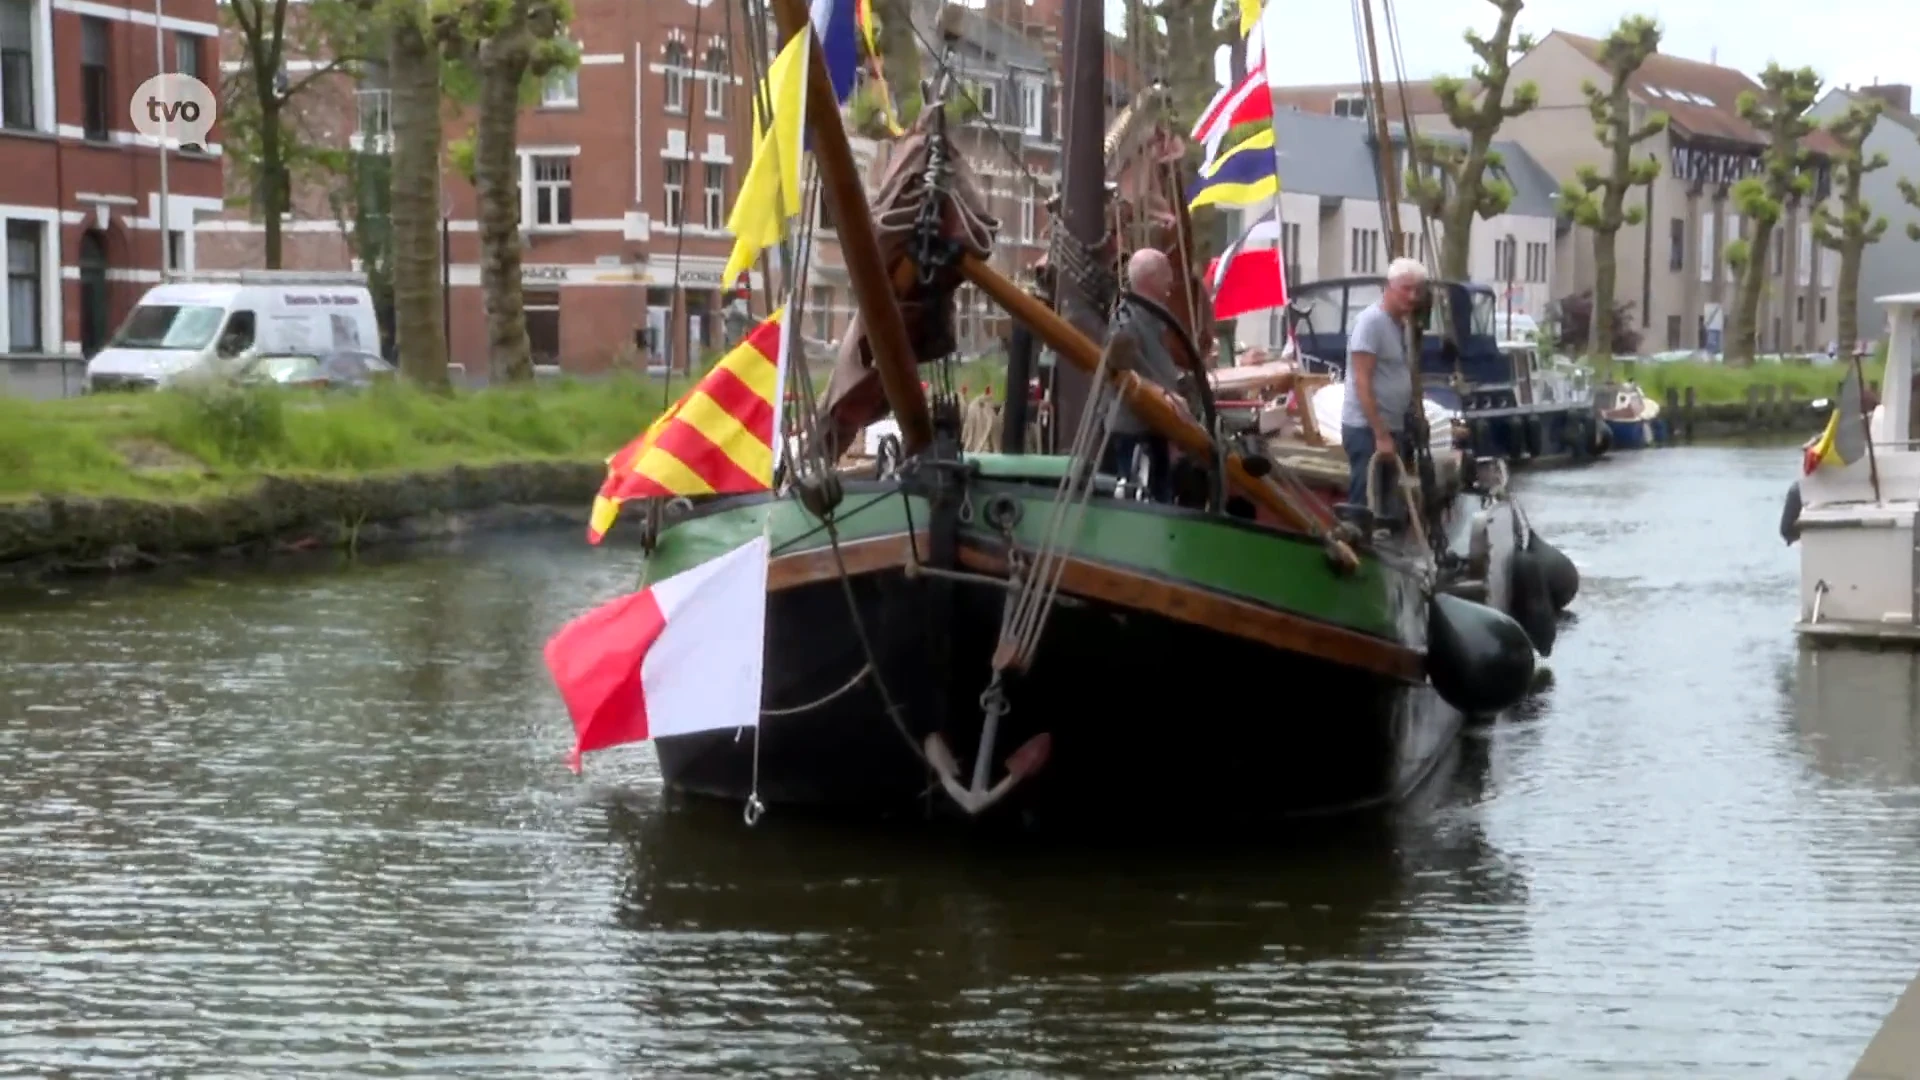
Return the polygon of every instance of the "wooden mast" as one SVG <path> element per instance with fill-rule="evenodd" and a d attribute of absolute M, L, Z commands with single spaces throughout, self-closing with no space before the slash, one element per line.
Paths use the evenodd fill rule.
<path fill-rule="evenodd" d="M 1079 248 L 1092 262 L 1103 256 L 1102 242 L 1107 232 L 1107 202 L 1104 140 L 1106 106 L 1104 0 L 1067 0 L 1065 10 L 1066 33 L 1063 54 L 1064 108 L 1062 206 L 1065 245 Z M 1067 321 L 1094 343 L 1105 340 L 1107 316 L 1104 305 L 1110 298 L 1089 296 L 1071 271 L 1072 261 L 1064 266 L 1055 255 L 1055 301 Z M 1077 430 L 1092 382 L 1088 374 L 1073 366 L 1055 367 L 1054 430 L 1069 433 Z"/>
<path fill-rule="evenodd" d="M 1398 179 L 1394 166 L 1396 158 L 1391 140 L 1385 91 L 1381 76 L 1374 32 L 1371 0 L 1360 0 L 1363 17 L 1364 46 L 1369 69 L 1366 73 L 1371 79 L 1372 99 L 1368 109 L 1373 115 L 1378 151 L 1377 166 L 1380 172 L 1380 188 L 1388 234 L 1386 247 L 1389 260 L 1412 252 L 1400 250 L 1402 237 L 1399 209 Z M 1414 160 L 1411 130 L 1406 132 L 1409 148 L 1409 161 Z"/>
<path fill-rule="evenodd" d="M 836 222 L 840 248 L 885 396 L 900 427 L 903 451 L 912 455 L 932 443 L 932 423 L 904 319 L 881 257 L 865 190 L 842 122 L 822 48 L 811 25 L 805 0 L 772 0 L 771 5 L 782 42 L 803 30 L 812 37 L 806 93 L 806 124 L 821 177 L 823 194 L 830 202 Z"/>

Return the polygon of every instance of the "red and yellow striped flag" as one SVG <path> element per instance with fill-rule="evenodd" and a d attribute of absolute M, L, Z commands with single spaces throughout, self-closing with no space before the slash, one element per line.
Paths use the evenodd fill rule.
<path fill-rule="evenodd" d="M 784 308 L 775 311 L 635 440 L 608 458 L 608 475 L 594 502 L 588 533 L 589 543 L 599 544 L 616 519 L 621 504 L 629 499 L 751 492 L 770 489 L 778 434 L 778 401 Z"/>

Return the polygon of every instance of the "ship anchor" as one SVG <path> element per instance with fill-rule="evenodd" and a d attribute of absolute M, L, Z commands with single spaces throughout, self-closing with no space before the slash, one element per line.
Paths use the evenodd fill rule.
<path fill-rule="evenodd" d="M 1006 775 L 991 787 L 987 787 L 1000 719 L 1010 709 L 1001 682 L 1001 672 L 997 669 L 988 687 L 980 696 L 983 718 L 980 740 L 975 756 L 971 786 L 962 786 L 957 761 L 941 734 L 936 732 L 927 736 L 924 746 L 926 756 L 948 796 L 965 812 L 976 816 L 997 803 L 1026 777 L 1036 772 L 1045 764 L 1051 750 L 1051 734 L 1043 732 L 1030 739 L 1005 760 Z"/>

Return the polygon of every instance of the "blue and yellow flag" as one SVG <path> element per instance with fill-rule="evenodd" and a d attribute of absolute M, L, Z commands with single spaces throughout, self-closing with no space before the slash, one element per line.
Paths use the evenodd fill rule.
<path fill-rule="evenodd" d="M 1203 167 L 1189 193 L 1189 210 L 1208 205 L 1244 206 L 1258 204 L 1276 196 L 1279 191 L 1274 131 L 1267 126 L 1224 152 L 1214 161 Z"/>

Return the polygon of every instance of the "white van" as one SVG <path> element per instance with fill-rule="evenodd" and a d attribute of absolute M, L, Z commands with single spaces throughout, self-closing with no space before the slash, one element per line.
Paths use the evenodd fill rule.
<path fill-rule="evenodd" d="M 281 271 L 187 272 L 148 290 L 107 345 L 87 365 L 87 391 L 155 388 L 195 373 L 211 373 L 230 368 L 255 355 L 323 355 L 340 350 L 380 353 L 381 339 L 371 297 L 362 274 Z"/>

